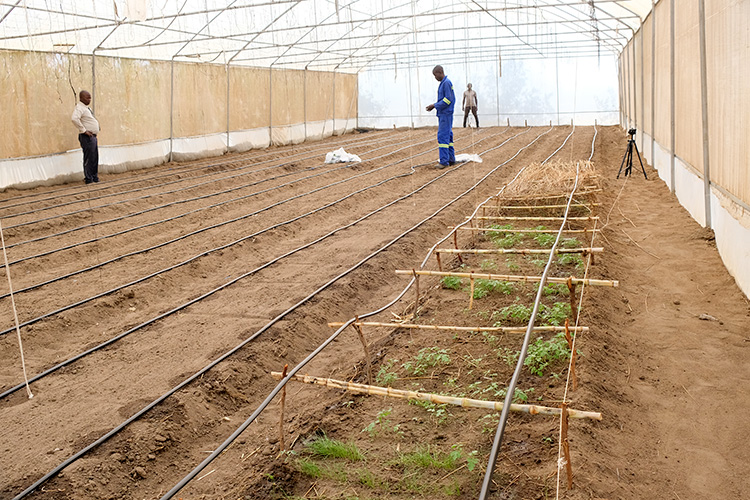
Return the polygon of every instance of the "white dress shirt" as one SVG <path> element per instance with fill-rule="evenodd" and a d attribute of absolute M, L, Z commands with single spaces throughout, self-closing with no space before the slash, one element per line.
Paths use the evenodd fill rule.
<path fill-rule="evenodd" d="M 88 131 L 95 135 L 99 133 L 100 127 L 98 122 L 89 108 L 81 102 L 78 102 L 72 115 L 72 121 L 74 125 L 78 130 L 81 135 L 87 131 Z"/>

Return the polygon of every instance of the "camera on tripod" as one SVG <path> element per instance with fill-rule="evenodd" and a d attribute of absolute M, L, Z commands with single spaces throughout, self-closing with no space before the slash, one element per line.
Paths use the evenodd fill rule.
<path fill-rule="evenodd" d="M 633 157 L 635 153 L 641 166 L 641 169 L 645 178 L 648 179 L 647 175 L 636 144 L 634 137 L 637 131 L 635 127 L 627 130 L 629 136 L 627 148 L 617 175 L 618 180 L 625 167 L 624 173 L 626 177 L 631 175 L 633 164 Z"/>

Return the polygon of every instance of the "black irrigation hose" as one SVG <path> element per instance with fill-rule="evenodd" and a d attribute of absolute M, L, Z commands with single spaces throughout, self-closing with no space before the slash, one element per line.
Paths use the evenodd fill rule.
<path fill-rule="evenodd" d="M 291 307 L 281 313 L 252 335 L 230 350 L 226 352 L 167 392 L 137 412 L 122 423 L 98 439 L 67 459 L 14 498 L 13 500 L 20 500 L 34 491 L 69 465 L 90 451 L 106 441 L 166 399 L 232 355 L 251 342 L 278 322 L 339 280 L 357 269 L 362 265 L 388 248 L 407 235 L 435 217 L 449 206 L 473 190 L 494 172 L 517 156 L 522 151 L 538 140 L 542 134 L 531 143 L 520 150 L 509 160 L 493 169 L 470 188 L 432 214 L 364 258 L 353 266 L 333 278 Z M 448 174 L 460 168 L 463 164 L 441 174 L 416 190 L 395 200 L 360 219 L 361 220 L 390 206 L 408 197 Z M 360 221 L 358 220 L 334 230 L 330 234 L 350 227 Z M 503 144 L 520 135 L 531 129 L 526 130 L 506 140 Z M 337 330 L 337 335 L 345 326 Z M 297 370 L 302 367 L 298 365 Z M 266 266 L 271 265 L 270 261 Z"/>
<path fill-rule="evenodd" d="M 489 493 L 492 481 L 492 477 L 503 438 L 516 386 L 525 361 L 541 299 L 545 282 L 555 256 L 555 250 L 561 238 L 579 180 L 578 171 L 577 171 L 574 185 L 569 197 L 563 220 L 555 240 L 550 250 L 550 254 L 540 280 L 533 307 L 516 366 L 507 390 L 506 395 L 490 453 L 479 496 L 479 500 L 485 500 Z M 594 142 L 597 132 L 595 127 L 594 139 L 592 141 L 592 152 L 589 159 L 593 156 L 594 148 Z M 571 136 L 575 130 L 574 126 Z"/>
<path fill-rule="evenodd" d="M 154 206 L 135 212 L 109 219 L 91 223 L 64 230 L 60 232 L 38 237 L 5 246 L 10 248 L 59 236 L 94 226 L 101 225 L 122 220 L 144 214 L 153 211 L 179 204 L 186 203 L 220 195 L 240 189 L 260 184 L 266 182 L 316 169 L 323 166 L 312 167 L 298 171 L 285 173 L 238 186 L 225 190 L 212 192 L 205 195 L 181 199 L 163 204 Z M 408 141 L 399 141 L 371 151 L 376 151 L 382 148 L 402 144 Z M 318 154 L 297 159 L 294 161 L 303 161 L 318 157 Z M 290 162 L 285 162 L 262 170 L 267 170 L 286 165 Z M 257 170 L 246 174 L 247 175 L 261 171 Z"/>
<path fill-rule="evenodd" d="M 338 200 L 329 203 L 307 213 L 260 230 L 224 245 L 205 251 L 182 262 L 147 275 L 125 284 L 81 300 L 19 324 L 19 327 L 24 327 L 65 311 L 79 306 L 164 273 L 185 265 L 210 253 L 219 251 L 242 242 L 279 227 L 290 223 L 327 208 L 361 192 L 378 186 L 391 180 L 403 177 L 403 173 L 354 192 Z M 288 199 L 266 207 L 244 217 L 251 216 L 292 199 L 299 198 L 329 187 L 406 161 L 411 158 L 407 158 L 365 173 L 356 175 L 349 178 Z M 17 390 L 18 386 L 0 394 L 0 399 Z M 0 336 L 15 331 L 14 327 L 0 332 Z M 16 293 L 28 290 L 28 289 L 19 289 Z M 420 156 L 427 153 L 420 153 L 412 157 Z M 186 237 L 194 233 L 190 233 L 177 239 Z M 507 130 L 494 135 L 501 135 Z M 70 275 L 77 274 L 84 271 L 79 271 Z M 490 151 L 500 146 L 486 150 Z M 108 263 L 104 261 L 101 265 Z M 155 246 L 162 246 L 166 243 Z M 61 366 L 57 365 L 56 369 Z M 41 377 L 32 379 L 36 380 Z"/>
<path fill-rule="evenodd" d="M 6 230 L 69 216 L 99 208 L 104 208 L 131 202 L 185 191 L 205 185 L 253 174 L 280 167 L 302 160 L 298 159 L 275 165 L 268 167 L 201 182 L 169 191 L 163 191 L 96 206 L 84 208 L 27 222 L 4 226 Z M 246 170 L 257 166 L 259 164 L 251 164 L 245 166 L 216 173 L 210 173 L 186 179 L 180 179 L 156 185 L 136 189 L 120 193 L 114 193 L 97 197 L 91 198 L 91 200 L 115 196 L 132 192 L 149 190 L 169 185 L 202 178 L 214 176 L 225 173 L 229 171 L 237 171 Z M 3 218 L 7 219 L 29 214 L 36 213 L 50 209 L 68 205 L 88 202 L 87 198 L 70 202 L 68 202 L 57 205 L 52 205 L 34 210 L 6 216 Z M 268 160 L 262 163 L 268 163 L 274 160 Z"/>
<path fill-rule="evenodd" d="M 171 217 L 151 222 L 87 240 L 77 242 L 41 253 L 20 258 L 10 262 L 10 266 L 24 261 L 49 255 L 61 251 L 128 233 L 132 231 L 175 220 L 179 218 L 205 210 L 242 200 L 313 178 L 356 165 L 348 162 L 346 165 L 332 168 L 323 172 L 299 178 L 292 181 L 278 185 L 268 189 L 194 209 Z M 269 181 L 323 168 L 326 164 L 306 168 L 295 172 L 289 172 L 254 182 L 233 187 L 226 190 L 190 198 L 183 199 L 129 214 L 112 220 L 119 220 L 152 211 L 169 206 L 195 201 L 243 189 Z M 401 144 L 408 141 L 402 141 L 371 150 L 371 152 Z M 17 245 L 48 238 L 57 235 L 50 235 L 15 244 Z M 388 155 L 363 160 L 362 163 L 378 159 Z M 388 154 L 400 151 L 407 148 L 401 148 Z M 62 234 L 73 230 L 69 230 L 58 234 Z"/>
<path fill-rule="evenodd" d="M 363 173 L 351 176 L 347 178 L 277 202 L 250 213 L 228 220 L 220 222 L 210 226 L 206 226 L 172 239 L 157 244 L 147 248 L 127 253 L 79 270 L 32 285 L 14 291 L 14 294 L 24 293 L 73 276 L 99 268 L 111 263 L 160 248 L 206 231 L 252 217 L 270 209 L 291 201 L 360 177 L 368 175 L 408 160 L 410 157 Z M 177 265 L 162 270 L 150 275 L 104 293 L 105 295 L 186 264 L 194 259 L 226 247 L 222 246 L 207 251 Z M 39 320 L 102 296 L 101 294 L 75 304 L 46 314 L 35 319 L 24 322 L 18 326 L 26 326 Z M 370 161 L 388 156 L 396 152 L 414 147 L 410 145 L 385 155 L 368 160 Z M 14 330 L 13 327 L 0 332 L 0 337 Z M 258 194 L 276 189 L 276 186 L 253 194 Z M 331 171 L 343 169 L 349 167 L 347 165 L 329 170 Z M 0 295 L 0 299 L 9 297 L 10 293 Z M 414 156 L 414 157 L 428 154 L 429 150 Z M 314 177 L 328 173 L 324 172 L 308 177 Z M 417 144 L 433 141 L 430 139 Z M 292 184 L 298 181 L 294 181 L 286 184 Z M 243 240 L 236 240 L 235 243 Z"/>
<path fill-rule="evenodd" d="M 218 447 L 205 459 L 159 500 L 169 500 L 216 458 L 255 420 L 281 390 L 294 376 L 298 372 L 331 343 L 349 326 L 358 318 L 363 319 L 379 314 L 397 303 L 407 292 L 415 281 L 413 277 L 407 286 L 389 303 L 374 311 L 356 316 L 346 322 L 304 359 L 288 372 L 286 377 L 280 381 L 248 419 L 241 425 Z M 379 250 L 375 254 L 391 245 L 410 232 L 436 216 L 446 208 L 464 196 L 472 191 L 497 170 L 509 162 L 547 133 L 552 130 L 552 126 L 548 131 L 538 136 L 530 143 L 523 147 L 510 159 L 494 168 L 467 190 L 446 204 L 428 217 L 397 237 Z M 442 240 L 435 244 L 420 265 L 420 269 L 424 268 L 432 252 Z M 294 310 L 290 308 L 287 312 L 281 314 L 282 316 Z M 374 255 L 370 255 L 357 266 Z"/>
<path fill-rule="evenodd" d="M 187 173 L 198 170 L 217 167 L 244 160 L 249 156 L 257 154 L 257 150 L 251 150 L 239 154 L 235 157 L 218 163 L 190 161 L 188 165 L 177 166 L 159 170 L 167 170 L 169 173 L 162 173 L 149 177 L 140 177 L 136 179 L 128 179 L 122 182 L 107 183 L 96 188 L 73 186 L 64 187 L 42 193 L 26 194 L 0 200 L 0 204 L 10 201 L 21 199 L 26 199 L 38 196 L 66 191 L 75 191 L 67 194 L 58 194 L 44 198 L 26 201 L 0 207 L 0 210 L 68 196 L 83 195 L 91 192 L 102 191 L 126 185 Z M 335 145 L 342 145 L 361 142 L 367 142 L 371 140 L 373 135 L 379 136 L 388 132 L 371 134 L 368 138 L 360 138 L 342 142 L 336 142 Z M 297 153 L 298 154 L 330 148 L 330 144 L 322 147 L 312 147 Z M 254 158 L 276 155 L 276 152 L 269 152 L 258 155 Z M 282 153 L 285 149 L 279 148 Z M 198 167 L 195 163 L 201 163 Z"/>

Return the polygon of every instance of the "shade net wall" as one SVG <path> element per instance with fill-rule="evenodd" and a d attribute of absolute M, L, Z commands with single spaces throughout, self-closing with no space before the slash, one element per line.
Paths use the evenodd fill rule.
<path fill-rule="evenodd" d="M 637 144 L 681 202 L 697 221 L 712 228 L 722 258 L 742 289 L 750 296 L 750 215 L 750 143 L 746 138 L 750 120 L 750 81 L 746 75 L 750 62 L 750 31 L 746 22 L 750 17 L 750 3 L 736 0 L 705 0 L 706 101 L 708 142 L 704 145 L 700 45 L 700 3 L 696 0 L 681 0 L 672 7 L 671 0 L 661 0 L 620 55 L 618 61 L 624 127 L 638 127 Z M 708 169 L 704 161 L 704 147 L 708 147 Z M 674 71 L 670 69 L 674 50 Z M 674 37 L 670 32 L 674 23 Z"/>

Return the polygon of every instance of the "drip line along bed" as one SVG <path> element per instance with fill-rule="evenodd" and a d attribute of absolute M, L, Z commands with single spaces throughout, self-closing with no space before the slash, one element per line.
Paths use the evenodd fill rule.
<path fill-rule="evenodd" d="M 289 223 L 289 229 L 216 253 L 214 260 L 186 265 L 184 275 L 159 277 L 142 287 L 131 286 L 22 328 L 29 367 L 32 374 L 98 343 L 143 323 L 136 334 L 57 370 L 31 385 L 37 396 L 29 402 L 21 391 L 3 397 L 3 443 L 16 443 L 5 467 L 7 484 L 3 486 L 4 495 L 16 493 L 137 411 L 156 397 L 267 324 L 263 331 L 272 330 L 237 357 L 254 356 L 271 351 L 287 355 L 313 348 L 314 337 L 300 340 L 283 334 L 299 312 L 280 314 L 306 296 L 313 300 L 304 306 L 314 315 L 326 293 L 349 295 L 350 286 L 331 283 L 327 289 L 310 294 L 385 242 L 400 255 L 406 246 L 425 246 L 422 225 L 431 226 L 454 213 L 454 206 L 471 202 L 472 192 L 395 241 L 391 239 L 444 203 L 437 193 L 454 189 L 461 192 L 513 155 L 522 161 L 530 143 L 552 152 L 568 133 L 561 129 L 495 129 L 457 137 L 457 147 L 485 153 L 486 164 L 466 164 L 444 171 L 434 171 L 418 163 L 419 148 L 394 154 L 405 161 L 391 168 L 397 176 L 385 190 L 374 187 L 334 206 L 326 217 L 304 216 L 315 224 Z M 149 453 L 122 454 L 124 474 L 107 474 L 107 485 L 94 486 L 103 490 L 157 492 L 162 482 L 190 469 L 191 459 L 176 460 L 176 456 L 198 456 L 221 440 L 227 420 L 221 418 L 217 427 L 208 410 L 215 398 L 205 402 L 198 382 L 158 405 L 111 442 L 111 446 L 129 448 L 127 439 L 158 415 L 160 425 L 173 426 L 189 435 L 169 437 Z M 71 302 L 71 294 L 80 294 L 113 280 L 115 274 L 106 266 L 93 271 L 89 283 L 74 277 L 64 279 L 57 293 L 43 288 L 18 295 L 19 308 L 29 307 L 28 294 L 42 293 L 34 301 L 42 314 L 55 308 L 54 300 Z M 299 247 L 299 251 L 284 258 L 284 266 L 256 272 L 246 285 L 241 279 L 216 292 L 218 300 L 200 295 L 214 283 L 225 284 L 258 266 L 251 262 L 270 262 Z M 29 272 L 14 271 L 14 279 L 32 281 L 69 261 L 49 255 L 43 265 L 29 266 Z M 221 403 L 222 414 L 247 397 L 250 404 L 269 382 L 258 380 L 231 394 L 229 407 Z M 107 443 L 71 467 L 74 471 L 111 454 Z M 295 205 L 277 215 L 281 222 L 309 212 L 310 203 Z M 180 304 L 180 296 L 197 299 L 194 304 L 146 325 L 143 320 L 168 312 Z M 19 365 L 8 365 L 3 380 L 5 390 L 21 379 Z M 354 283 L 360 283 L 382 251 L 352 271 Z M 166 254 L 146 252 L 157 263 L 179 260 L 183 247 Z M 3 336 L 3 350 L 8 360 L 18 355 L 11 336 Z M 162 473 L 140 477 L 139 467 L 164 464 Z M 316 195 L 320 207 L 341 198 L 340 192 L 326 198 Z M 359 189 L 390 178 L 376 173 L 373 181 L 356 183 Z M 403 132 L 402 138 L 418 145 L 420 132 Z M 335 228 L 354 222 L 343 239 L 342 229 L 313 244 Z M 381 163 L 349 168 L 361 173 L 381 167 Z M 99 255 L 122 250 L 116 245 L 98 248 Z M 130 262 L 127 274 L 135 275 L 141 262 Z M 203 422 L 194 426 L 182 424 L 191 415 Z M 84 482 L 66 491 L 83 491 L 90 487 Z M 227 360 L 209 373 L 221 372 L 231 364 Z M 69 482 L 70 469 L 54 481 Z M 369 250 L 357 250 L 363 241 L 371 241 Z M 319 186 L 301 185 L 300 194 Z M 256 207 L 242 206 L 240 211 L 250 212 Z M 385 220 L 399 220 L 402 229 Z M 257 363 L 242 375 L 250 377 Z M 279 288 L 278 272 L 285 276 Z M 194 404 L 198 412 L 184 410 Z M 434 152 L 424 147 L 429 159 Z M 142 235 L 142 244 L 152 235 Z M 275 202 L 266 195 L 263 202 Z"/>

